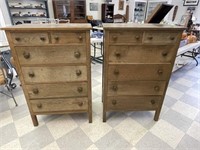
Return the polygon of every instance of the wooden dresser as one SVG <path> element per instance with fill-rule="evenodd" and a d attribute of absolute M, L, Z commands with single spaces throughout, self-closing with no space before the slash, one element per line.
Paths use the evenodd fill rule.
<path fill-rule="evenodd" d="M 103 24 L 104 32 L 104 52 L 103 75 L 103 121 L 106 122 L 106 112 L 111 111 L 136 111 L 155 110 L 154 120 L 158 120 L 168 84 L 179 44 L 182 32 L 183 32 L 184 28 L 164 25 L 152 24 Z"/>
<path fill-rule="evenodd" d="M 61 114 L 70 112 L 72 113 L 83 112 L 87 112 L 89 117 L 89 122 L 92 122 L 91 89 L 91 76 L 90 53 L 90 32 L 91 26 L 88 24 L 60 24 L 56 25 L 46 24 L 35 25 L 20 25 L 3 28 L 5 30 L 17 68 L 22 86 L 33 122 L 34 126 L 38 126 L 38 123 L 36 115 L 47 114 Z"/>

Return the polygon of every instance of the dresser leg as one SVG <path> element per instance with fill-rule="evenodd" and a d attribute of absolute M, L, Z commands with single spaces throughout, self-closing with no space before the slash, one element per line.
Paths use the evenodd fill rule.
<path fill-rule="evenodd" d="M 38 122 L 37 117 L 36 115 L 31 115 L 32 121 L 34 126 L 38 126 Z"/>
<path fill-rule="evenodd" d="M 89 123 L 92 123 L 92 112 L 89 112 L 88 116 L 89 118 Z"/>
<path fill-rule="evenodd" d="M 158 121 L 160 113 L 160 110 L 156 110 L 154 117 L 154 120 L 157 121 Z"/>
<path fill-rule="evenodd" d="M 106 112 L 103 112 L 103 122 L 106 122 Z"/>

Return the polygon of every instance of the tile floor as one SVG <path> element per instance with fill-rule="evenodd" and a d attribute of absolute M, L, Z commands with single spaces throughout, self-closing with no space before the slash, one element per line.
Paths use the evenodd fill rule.
<path fill-rule="evenodd" d="M 109 113 L 106 124 L 102 122 L 102 104 L 101 99 L 102 65 L 97 63 L 92 65 L 92 94 L 93 116 L 93 123 L 89 124 L 88 119 L 86 114 L 74 114 L 58 115 L 38 116 L 40 126 L 36 127 L 33 126 L 21 87 L 18 86 L 14 91 L 15 96 L 19 106 L 15 107 L 14 102 L 6 96 L 0 95 L 0 150 L 21 149 L 46 150 L 55 150 L 59 149 L 74 150 L 125 150 L 169 150 L 173 149 L 182 150 L 200 150 L 200 65 L 196 67 L 194 61 L 172 74 L 159 121 L 156 122 L 153 120 L 154 112 L 125 112 Z M 18 79 L 14 80 L 19 84 Z"/>

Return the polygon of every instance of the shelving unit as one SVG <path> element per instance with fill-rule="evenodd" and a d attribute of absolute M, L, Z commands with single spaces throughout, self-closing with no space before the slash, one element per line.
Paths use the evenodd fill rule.
<path fill-rule="evenodd" d="M 86 1 L 84 0 L 53 0 L 53 4 L 54 14 L 55 19 L 59 19 L 70 20 L 70 22 L 75 23 L 85 23 L 86 21 Z"/>
<path fill-rule="evenodd" d="M 114 4 L 102 4 L 102 22 L 107 23 L 113 23 L 114 21 L 113 17 L 114 13 Z"/>
<path fill-rule="evenodd" d="M 146 1 L 135 1 L 134 16 L 134 22 L 143 22 L 145 19 L 145 15 L 147 3 Z"/>
<path fill-rule="evenodd" d="M 8 9 L 12 24 L 14 25 L 28 23 L 33 23 L 44 18 L 49 18 L 49 16 L 47 0 L 28 0 L 30 1 L 22 0 L 6 0 L 7 5 Z"/>

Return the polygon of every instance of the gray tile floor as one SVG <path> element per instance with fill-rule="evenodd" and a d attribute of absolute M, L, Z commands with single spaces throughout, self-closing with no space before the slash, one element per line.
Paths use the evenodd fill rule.
<path fill-rule="evenodd" d="M 31 149 L 35 150 L 39 149 L 48 150 L 64 149 L 69 150 L 97 150 L 95 149 L 103 150 L 107 149 L 112 150 L 167 150 L 175 149 L 182 150 L 200 150 L 200 66 L 195 66 L 194 60 L 193 62 L 180 69 L 172 74 L 159 121 L 153 121 L 154 112 L 125 112 L 109 113 L 107 123 L 102 123 L 102 110 L 101 93 L 102 83 L 102 65 L 97 63 L 92 65 L 92 94 L 93 116 L 93 123 L 89 124 L 88 119 L 86 114 L 76 114 L 56 115 L 38 116 L 40 126 L 36 127 L 33 126 L 21 87 L 18 86 L 14 91 L 15 96 L 19 106 L 15 107 L 14 102 L 8 97 L 1 95 L 0 100 L 0 150 L 21 149 Z M 19 84 L 18 79 L 14 80 Z"/>

